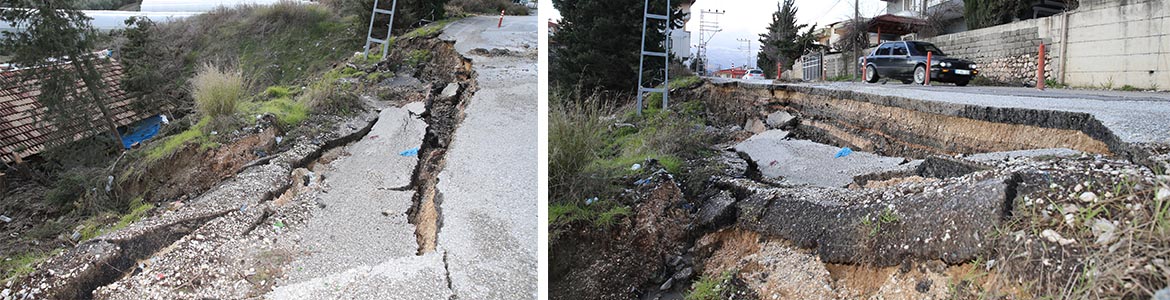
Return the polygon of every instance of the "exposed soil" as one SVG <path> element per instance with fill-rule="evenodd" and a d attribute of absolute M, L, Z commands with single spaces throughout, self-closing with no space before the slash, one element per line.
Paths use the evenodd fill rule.
<path fill-rule="evenodd" d="M 680 207 L 684 200 L 680 189 L 670 178 L 661 177 L 654 183 L 638 189 L 630 198 L 639 201 L 635 206 L 633 215 L 603 230 L 592 230 L 586 225 L 568 230 L 564 236 L 550 242 L 550 249 L 555 252 L 550 254 L 550 299 L 628 299 L 638 297 L 646 293 L 646 284 L 654 284 L 653 290 L 657 290 L 658 285 L 689 265 L 684 258 L 688 225 L 688 214 Z"/>

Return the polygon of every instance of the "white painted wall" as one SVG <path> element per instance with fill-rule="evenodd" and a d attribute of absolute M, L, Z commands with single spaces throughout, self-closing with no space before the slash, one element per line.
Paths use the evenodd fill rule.
<path fill-rule="evenodd" d="M 220 6 L 231 7 L 242 5 L 269 5 L 290 0 L 143 0 L 141 7 L 141 11 L 156 12 L 176 11 L 189 12 L 205 12 L 210 11 Z M 296 2 L 308 2 L 306 1 L 293 1 Z"/>

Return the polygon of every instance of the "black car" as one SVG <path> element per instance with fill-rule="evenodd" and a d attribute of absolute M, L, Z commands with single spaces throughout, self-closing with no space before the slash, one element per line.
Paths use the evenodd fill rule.
<path fill-rule="evenodd" d="M 925 80 L 927 53 L 932 53 L 932 60 L 930 70 L 930 80 L 933 81 L 954 83 L 959 86 L 965 86 L 979 73 L 977 64 L 967 60 L 947 57 L 945 53 L 931 43 L 915 41 L 890 41 L 883 43 L 865 58 L 859 59 L 859 65 L 866 67 L 865 81 L 872 83 L 876 82 L 883 77 L 899 80 L 907 84 L 913 82 L 917 84 L 923 84 Z"/>

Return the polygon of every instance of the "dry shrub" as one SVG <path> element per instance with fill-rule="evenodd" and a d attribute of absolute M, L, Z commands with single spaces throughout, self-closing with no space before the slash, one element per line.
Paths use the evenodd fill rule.
<path fill-rule="evenodd" d="M 210 64 L 203 64 L 192 80 L 192 91 L 198 113 L 211 118 L 220 125 L 228 125 L 235 114 L 237 105 L 246 95 L 246 88 L 242 74 L 238 70 L 232 69 L 223 70 Z M 218 128 L 223 128 L 219 126 L 212 126 Z"/>
<path fill-rule="evenodd" d="M 581 91 L 572 91 L 565 89 L 557 89 L 550 95 L 549 114 L 549 172 L 550 200 L 574 198 L 578 195 L 595 189 L 594 182 L 584 169 L 597 160 L 607 143 L 607 136 L 610 130 L 609 126 L 613 123 L 610 119 L 615 113 L 616 102 L 606 100 L 607 96 L 599 92 L 583 96 Z"/>
<path fill-rule="evenodd" d="M 447 3 L 447 11 L 452 15 L 471 14 L 497 14 L 503 9 L 507 15 L 529 15 L 529 9 L 522 5 L 516 4 L 509 0 L 454 0 Z"/>

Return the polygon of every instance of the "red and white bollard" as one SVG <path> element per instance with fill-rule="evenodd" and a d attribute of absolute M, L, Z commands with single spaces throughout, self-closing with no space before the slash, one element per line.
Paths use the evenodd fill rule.
<path fill-rule="evenodd" d="M 505 14 L 505 10 L 501 10 L 501 13 L 498 25 L 497 29 L 498 28 L 502 28 L 502 22 L 504 18 Z"/>
<path fill-rule="evenodd" d="M 1039 47 L 1038 64 L 1037 79 L 1037 83 L 1036 87 L 1040 90 L 1046 90 L 1045 75 L 1046 62 L 1045 51 L 1045 44 L 1041 43 Z"/>
<path fill-rule="evenodd" d="M 930 80 L 932 65 L 932 52 L 928 52 L 926 63 L 924 85 L 929 86 L 930 84 Z"/>
<path fill-rule="evenodd" d="M 867 61 L 868 57 L 866 56 L 864 57 L 863 58 L 863 62 L 861 68 L 862 78 L 862 82 L 868 82 L 867 79 L 867 74 L 868 66 L 867 68 L 868 63 Z M 855 72 L 854 75 L 856 74 Z"/>
<path fill-rule="evenodd" d="M 783 71 L 781 67 L 782 64 L 781 63 L 777 63 L 776 66 L 777 71 L 777 75 L 776 80 L 780 80 L 782 77 L 782 73 Z"/>

